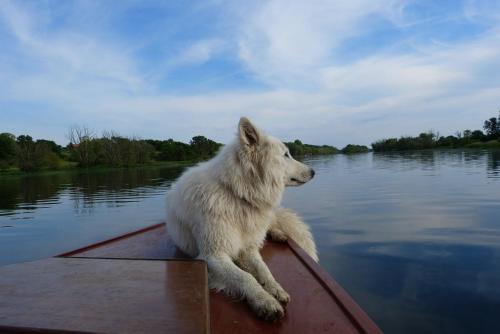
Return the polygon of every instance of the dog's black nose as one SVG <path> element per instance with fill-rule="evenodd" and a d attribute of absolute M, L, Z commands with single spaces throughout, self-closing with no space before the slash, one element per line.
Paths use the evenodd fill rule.
<path fill-rule="evenodd" d="M 310 171 L 311 178 L 313 178 L 315 174 L 315 172 L 312 168 Z"/>

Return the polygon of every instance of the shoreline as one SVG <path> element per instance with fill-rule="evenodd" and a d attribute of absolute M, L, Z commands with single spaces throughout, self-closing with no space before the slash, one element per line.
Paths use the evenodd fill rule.
<path fill-rule="evenodd" d="M 56 174 L 61 172 L 84 173 L 89 173 L 113 171 L 163 167 L 166 168 L 173 168 L 190 166 L 205 160 L 183 160 L 181 161 L 157 161 L 145 164 L 130 166 L 115 167 L 111 166 L 103 166 L 81 167 L 77 166 L 75 162 L 66 162 L 66 166 L 55 169 L 46 168 L 31 172 L 25 172 L 15 168 L 0 170 L 0 178 L 36 176 Z M 382 150 L 376 151 L 372 149 L 366 152 L 337 152 L 330 154 L 312 154 L 294 157 L 300 160 L 316 156 L 335 155 L 339 154 L 348 155 L 353 155 L 371 153 L 398 153 L 411 152 L 444 151 L 500 151 L 500 145 L 472 145 L 474 146 L 456 147 L 438 147 L 417 149 L 387 150 Z"/>
<path fill-rule="evenodd" d="M 403 152 L 407 152 L 430 151 L 459 151 L 457 150 L 466 151 L 500 151 L 500 144 L 496 145 L 478 145 L 459 147 L 444 147 L 446 146 L 428 148 L 408 149 L 381 150 L 371 150 L 371 152 L 376 153 L 382 153 Z"/>
<path fill-rule="evenodd" d="M 165 167 L 170 168 L 182 167 L 192 165 L 198 163 L 198 160 L 186 160 L 184 161 L 159 161 L 140 165 L 116 167 L 110 166 L 94 166 L 86 168 L 77 166 L 76 163 L 68 163 L 68 165 L 64 167 L 56 169 L 43 169 L 31 172 L 26 172 L 22 171 L 17 168 L 12 168 L 8 170 L 0 170 L 0 178 L 32 176 L 49 175 L 64 172 L 82 173 L 95 172 L 102 172 L 122 170 Z"/>

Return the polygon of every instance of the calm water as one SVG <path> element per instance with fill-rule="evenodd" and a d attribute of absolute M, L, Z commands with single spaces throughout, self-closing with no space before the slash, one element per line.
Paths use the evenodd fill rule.
<path fill-rule="evenodd" d="M 284 201 L 285 205 L 298 211 L 312 227 L 320 252 L 321 263 L 376 321 L 388 333 L 500 333 L 500 248 L 500 152 L 460 151 L 439 151 L 401 154 L 363 154 L 350 156 L 340 155 L 307 159 L 317 172 L 315 179 L 304 186 L 287 190 Z M 33 177 L 0 179 L 0 265 L 43 258 L 138 228 L 156 223 L 163 219 L 163 197 L 171 182 L 181 173 L 182 169 L 149 168 L 136 170 L 90 173 L 63 173 Z"/>

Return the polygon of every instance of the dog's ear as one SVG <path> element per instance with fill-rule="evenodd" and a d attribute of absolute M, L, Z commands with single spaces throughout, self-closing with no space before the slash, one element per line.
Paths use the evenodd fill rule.
<path fill-rule="evenodd" d="M 242 117 L 239 122 L 239 136 L 240 140 L 243 144 L 252 146 L 255 145 L 259 144 L 261 137 L 260 131 L 258 129 L 248 118 L 244 117 Z"/>

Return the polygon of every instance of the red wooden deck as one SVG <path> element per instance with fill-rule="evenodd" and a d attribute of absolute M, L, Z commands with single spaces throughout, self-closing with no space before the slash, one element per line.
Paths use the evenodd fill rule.
<path fill-rule="evenodd" d="M 210 319 L 212 333 L 381 333 L 380 329 L 352 299 L 345 290 L 299 247 L 292 241 L 284 243 L 267 242 L 262 251 L 262 255 L 276 279 L 291 296 L 291 301 L 287 306 L 285 318 L 277 323 L 268 323 L 257 318 L 245 303 L 233 300 L 219 293 L 210 292 Z M 138 233 L 103 244 L 74 251 L 63 255 L 68 256 L 106 258 L 176 259 L 187 258 L 168 240 L 167 229 L 163 223 Z"/>
<path fill-rule="evenodd" d="M 56 326 L 61 317 L 50 315 L 49 311 L 39 312 L 33 307 L 24 308 L 20 306 L 26 299 L 13 298 L 21 309 L 22 319 L 34 313 L 33 322 L 13 321 L 9 322 L 2 316 L 3 308 L 10 309 L 2 302 L 5 295 L 12 297 L 8 292 L 17 283 L 10 282 L 11 286 L 0 283 L 0 331 L 10 329 L 34 328 L 98 332 L 122 332 L 127 319 L 133 327 L 135 320 L 148 319 L 146 310 L 152 311 L 152 317 L 157 316 L 155 326 L 151 325 L 147 331 L 134 331 L 148 333 L 163 332 L 264 333 L 382 333 L 376 325 L 342 288 L 336 281 L 332 278 L 298 246 L 292 241 L 285 243 L 267 242 L 262 251 L 262 256 L 275 277 L 290 295 L 291 300 L 286 309 L 286 316 L 278 322 L 269 323 L 259 319 L 254 315 L 244 301 L 234 300 L 222 294 L 213 292 L 208 293 L 206 282 L 206 266 L 203 262 L 189 259 L 169 241 L 165 224 L 158 224 L 126 235 L 63 254 L 51 261 L 63 260 L 70 261 L 110 261 L 102 263 L 121 263 L 138 261 L 146 278 L 152 267 L 161 263 L 167 272 L 173 263 L 196 264 L 198 269 L 189 271 L 178 266 L 174 270 L 177 276 L 152 276 L 159 280 L 164 279 L 169 280 L 170 296 L 157 280 L 152 286 L 149 282 L 138 282 L 117 270 L 111 270 L 105 282 L 112 282 L 113 277 L 130 278 L 137 289 L 134 293 L 121 292 L 123 296 L 113 295 L 114 301 L 137 298 L 138 313 L 130 312 L 134 309 L 113 308 L 113 304 L 107 304 L 107 311 L 111 313 L 115 312 L 114 321 L 124 319 L 120 326 L 114 328 L 101 318 L 101 327 L 79 326 L 74 321 L 72 328 Z M 56 275 L 59 279 L 52 277 L 52 285 L 62 282 L 58 295 L 76 311 L 78 304 L 72 303 L 72 295 L 64 292 L 76 288 Z M 156 289 L 163 299 L 154 301 L 159 305 L 141 302 L 141 288 L 149 291 Z M 206 298 L 196 299 L 197 306 L 192 305 L 187 295 L 189 289 L 196 291 L 207 291 Z M 184 293 L 188 301 L 175 310 L 177 300 L 172 297 L 177 288 Z M 32 268 L 22 269 L 27 264 L 19 264 L 17 270 L 25 270 L 23 275 L 36 274 Z M 51 321 L 38 322 L 44 326 L 35 326 L 39 317 L 45 317 Z M 94 273 L 89 267 L 86 272 L 82 267 L 82 274 L 87 275 Z M 178 280 L 178 287 L 172 286 L 172 280 Z M 96 276 L 96 283 L 98 287 L 105 283 L 99 281 Z M 107 289 L 113 290 L 114 283 L 109 283 Z M 7 266 L 0 269 L 0 278 L 5 270 Z M 184 286 L 181 281 L 186 281 L 191 286 Z M 100 298 L 100 304 L 105 303 L 106 298 Z M 52 312 L 61 312 L 57 307 Z M 84 320 L 94 321 L 92 317 Z M 43 289 L 43 283 L 37 289 Z M 50 281 L 50 276 L 43 281 Z M 56 265 L 54 272 L 59 270 Z M 199 270 L 200 264 L 204 270 Z M 24 297 L 29 297 L 30 291 Z M 85 289 L 85 285 L 78 288 Z M 194 328 L 193 323 L 199 326 Z M 11 315 L 11 319 L 17 319 Z"/>
<path fill-rule="evenodd" d="M 206 266 L 202 261 L 166 261 L 87 259 L 78 258 L 52 258 L 43 260 L 5 266 L 0 268 L 0 332 L 5 333 L 131 333 L 206 333 L 209 328 L 208 298 Z"/>

